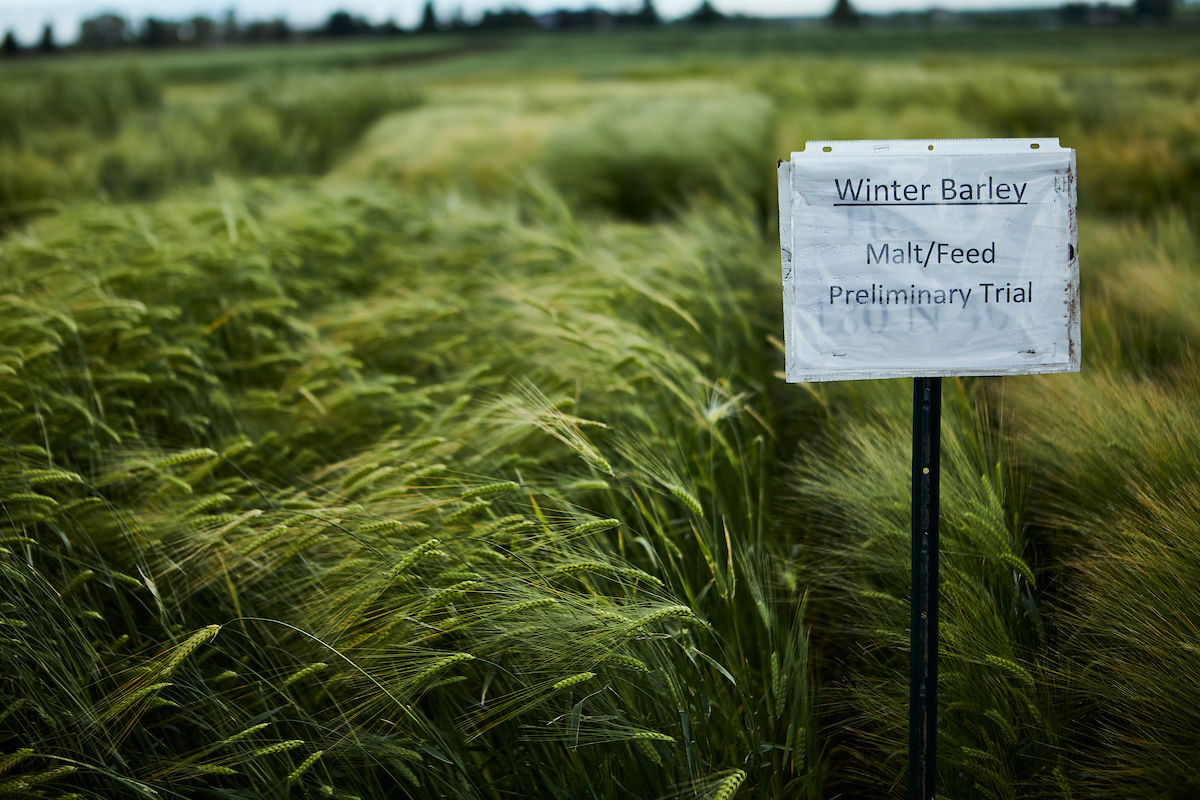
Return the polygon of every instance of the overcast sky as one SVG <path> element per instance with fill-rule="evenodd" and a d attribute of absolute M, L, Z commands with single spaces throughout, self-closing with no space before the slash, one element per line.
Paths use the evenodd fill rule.
<path fill-rule="evenodd" d="M 0 31 L 14 30 L 22 44 L 32 44 L 40 38 L 43 25 L 50 23 L 60 44 L 77 38 L 80 20 L 108 12 L 117 13 L 137 23 L 149 16 L 177 20 L 199 15 L 220 18 L 232 7 L 241 21 L 284 18 L 295 27 L 310 27 L 324 21 L 334 10 L 345 10 L 378 23 L 391 19 L 408 28 L 418 22 L 425 0 L 107 0 L 0 0 Z M 557 8 L 578 8 L 595 5 L 613 10 L 640 7 L 642 0 L 526 0 L 520 3 L 509 0 L 434 0 L 439 16 L 448 17 L 459 8 L 468 19 L 475 19 L 485 10 L 517 5 L 536 13 Z M 853 0 L 855 7 L 863 11 L 876 12 L 926 8 L 969 9 L 1023 6 L 1060 6 L 1064 0 Z M 726 13 L 744 13 L 765 16 L 801 16 L 824 15 L 832 6 L 834 0 L 712 0 L 714 6 Z M 699 0 L 654 0 L 661 15 L 668 18 L 688 13 L 699 4 Z"/>

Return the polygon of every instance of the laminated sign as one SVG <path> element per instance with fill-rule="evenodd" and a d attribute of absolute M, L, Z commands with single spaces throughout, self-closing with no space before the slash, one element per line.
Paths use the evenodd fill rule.
<path fill-rule="evenodd" d="M 1023 374 L 1080 371 L 1075 153 L 1052 139 L 994 139 L 988 140 L 864 141 L 811 142 L 779 166 L 780 233 L 783 274 L 787 381 L 795 382 L 876 378 Z"/>

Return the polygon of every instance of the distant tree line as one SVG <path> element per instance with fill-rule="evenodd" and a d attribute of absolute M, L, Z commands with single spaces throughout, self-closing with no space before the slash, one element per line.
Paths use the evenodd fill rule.
<path fill-rule="evenodd" d="M 409 31 L 392 20 L 376 25 L 365 18 L 343 10 L 333 12 L 322 25 L 311 29 L 295 29 L 283 18 L 240 23 L 232 10 L 219 20 L 199 15 L 182 21 L 148 17 L 138 27 L 121 15 L 106 13 L 84 20 L 73 48 L 91 50 L 196 46 L 200 47 L 239 42 L 250 43 L 359 37 L 383 37 L 477 30 L 485 31 L 652 26 L 662 23 L 652 0 L 643 0 L 641 8 L 630 12 L 614 12 L 595 7 L 578 10 L 563 9 L 536 16 L 517 6 L 485 11 L 477 22 L 469 23 L 459 13 L 449 19 L 438 19 L 432 2 L 426 2 L 421 21 Z M 58 50 L 52 27 L 46 24 L 40 43 L 33 45 L 20 44 L 12 30 L 7 31 L 0 46 L 0 55 L 10 56 L 25 52 L 49 53 Z M 708 0 L 704 0 L 695 13 L 684 19 L 703 23 L 724 20 L 724 16 L 714 10 Z"/>
<path fill-rule="evenodd" d="M 636 11 L 610 11 L 594 6 L 574 10 L 563 8 L 536 16 L 516 5 L 486 11 L 476 23 L 466 21 L 459 12 L 448 19 L 438 19 L 432 0 L 427 0 L 419 23 L 409 31 L 390 20 L 378 25 L 344 10 L 335 11 L 321 26 L 305 30 L 293 29 L 284 18 L 240 23 L 232 10 L 219 20 L 203 16 L 177 21 L 149 17 L 138 27 L 119 15 L 108 13 L 83 20 L 78 40 L 70 47 L 85 50 L 209 46 L 238 42 L 257 43 L 360 37 L 384 37 L 476 31 L 571 30 L 650 27 L 664 24 L 651 0 L 644 0 Z M 1132 6 L 1117 6 L 1107 3 L 1068 2 L 1056 12 L 1064 24 L 1095 24 L 1145 22 L 1166 23 L 1172 20 L 1183 0 L 1135 0 Z M 16 56 L 24 52 L 50 54 L 60 50 L 51 25 L 47 24 L 38 43 L 23 46 L 9 29 L 0 44 L 0 57 Z M 726 16 L 707 0 L 702 0 L 695 10 L 676 22 L 699 25 L 752 21 L 751 16 Z M 836 27 L 856 27 L 864 20 L 848 0 L 835 0 L 828 19 Z M 1023 11 L 1006 12 L 1018 23 Z M 982 12 L 992 20 L 998 12 Z"/>

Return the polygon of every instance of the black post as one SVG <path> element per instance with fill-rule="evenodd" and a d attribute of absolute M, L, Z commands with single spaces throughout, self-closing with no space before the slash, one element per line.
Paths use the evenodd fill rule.
<path fill-rule="evenodd" d="M 938 555 L 939 479 L 941 378 L 916 378 L 914 382 L 912 496 L 912 578 L 909 731 L 909 800 L 931 800 L 935 796 L 937 717 Z"/>

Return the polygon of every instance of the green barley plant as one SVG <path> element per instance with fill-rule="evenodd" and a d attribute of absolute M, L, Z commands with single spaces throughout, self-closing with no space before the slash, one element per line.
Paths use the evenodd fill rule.
<path fill-rule="evenodd" d="M 762 210 L 768 206 L 768 190 L 774 187 L 769 172 L 762 167 L 771 163 L 771 105 L 763 98 L 741 94 L 728 96 L 638 98 L 601 104 L 579 123 L 561 128 L 549 141 L 545 169 L 547 174 L 574 203 L 603 209 L 637 221 L 668 215 L 686 200 L 698 195 L 752 197 Z"/>
<path fill-rule="evenodd" d="M 1022 427 L 1024 447 L 1043 478 L 1035 487 L 1037 522 L 1052 532 L 1051 544 L 1059 554 L 1064 591 L 1053 619 L 1062 641 L 1062 666 L 1081 705 L 1073 732 L 1079 746 L 1078 781 L 1090 797 L 1115 797 L 1135 790 L 1149 797 L 1176 797 L 1191 791 L 1196 777 L 1184 765 L 1195 757 L 1194 739 L 1188 732 L 1195 729 L 1194 662 L 1189 643 L 1199 613 L 1193 593 L 1183 590 L 1200 575 L 1195 517 L 1196 485 L 1196 376 L 1189 370 L 1162 382 L 1134 376 L 1098 373 L 1070 383 L 1040 386 L 1045 392 L 1034 404 L 1025 391 L 1013 392 L 1013 420 Z M 1051 407 L 1070 407 L 1071 415 L 1052 415 Z"/>
<path fill-rule="evenodd" d="M 57 69 L 44 75 L 17 80 L 0 92 L 0 225 L 12 224 L 58 208 L 58 202 L 97 195 L 124 201 L 152 198 L 179 186 L 211 183 L 221 175 L 323 174 L 381 117 L 414 107 L 421 96 L 409 85 L 372 72 L 336 72 L 319 76 L 300 72 L 246 80 L 225 88 L 223 102 L 164 102 L 161 76 L 139 65 L 99 69 Z"/>
<path fill-rule="evenodd" d="M 314 192 L 326 237 L 307 227 L 297 194 L 223 186 L 155 212 L 115 209 L 93 222 L 94 239 L 72 244 L 68 216 L 46 221 L 39 236 L 16 239 L 3 251 L 14 286 L 8 401 L 15 410 L 32 394 L 43 414 L 13 418 L 14 483 L 6 502 L 28 565 L 75 602 L 96 602 L 96 620 L 141 637 L 109 668 L 114 684 L 94 698 L 62 684 L 62 694 L 85 704 L 75 717 L 104 719 L 130 747 L 129 769 L 100 776 L 102 739 L 70 778 L 82 791 L 122 780 L 153 786 L 183 774 L 197 786 L 278 793 L 356 776 L 345 790 L 369 795 L 389 783 L 474 797 L 491 785 L 535 797 L 569 782 L 590 796 L 659 795 L 683 785 L 726 793 L 818 792 L 823 778 L 801 594 L 778 582 L 788 555 L 767 540 L 765 467 L 772 451 L 768 409 L 750 402 L 770 359 L 742 359 L 740 342 L 766 334 L 738 304 L 766 299 L 756 225 L 715 209 L 685 216 L 670 247 L 620 224 L 584 238 L 573 219 L 521 225 L 505 209 L 425 207 L 377 189 L 336 200 Z M 25 727 L 17 738 L 45 754 L 66 753 L 87 728 L 65 722 L 56 733 Z M 412 228 L 408 245 L 330 225 L 339 218 Z M 141 252 L 167 279 L 107 266 L 109 252 Z M 111 563 L 138 604 L 94 598 Z M 459 233 L 468 218 L 491 232 L 488 262 L 477 261 L 481 241 Z M 622 788 L 603 777 L 625 760 L 639 765 Z M 432 260 L 473 265 L 450 284 Z M 394 325 L 363 324 L 385 297 Z M 29 699 L 41 692 L 33 675 L 11 693 Z M 429 297 L 454 297 L 444 314 L 429 316 Z M 382 266 L 370 276 L 337 267 L 366 261 Z M 505 330 L 517 346 L 497 353 L 492 337 Z M 725 379 L 707 380 L 698 360 L 718 365 Z M 74 265 L 68 281 L 48 278 L 63 263 Z M 743 789 L 725 779 L 737 768 L 747 773 Z M 655 267 L 636 275 L 627 266 L 634 258 Z"/>
<path fill-rule="evenodd" d="M 1046 685 L 1054 682 L 1056 665 L 1049 651 L 1036 573 L 1030 562 L 1034 550 L 1025 538 L 1022 476 L 1012 471 L 1003 443 L 993 431 L 978 388 L 959 381 L 944 382 L 941 465 L 938 792 L 957 797 L 1003 798 L 1055 796 L 1059 787 L 1048 777 L 1063 766 L 1059 734 L 1061 710 Z M 911 427 L 901 381 L 843 389 L 863 411 L 842 414 L 827 443 L 809 452 L 797 465 L 794 486 L 802 519 L 807 521 L 806 541 L 820 554 L 800 577 L 814 584 L 837 659 L 851 665 L 838 689 L 835 733 L 851 760 L 847 766 L 862 782 L 901 797 L 906 790 L 909 631 Z M 833 401 L 839 389 L 824 393 Z"/>
<path fill-rule="evenodd" d="M 1079 150 L 1086 376 L 946 382 L 943 439 L 942 791 L 952 797 L 1187 797 L 1194 787 L 1194 491 L 1195 60 L 1189 30 L 1103 31 L 833 31 L 675 26 L 623 36 L 511 37 L 472 51 L 463 38 L 164 53 L 131 65 L 103 57 L 5 62 L 0 114 L 0 791 L 26 796 L 604 798 L 876 797 L 902 794 L 907 671 L 908 402 L 898 383 L 809 388 L 782 384 L 772 164 L 809 138 L 1055 135 Z"/>

